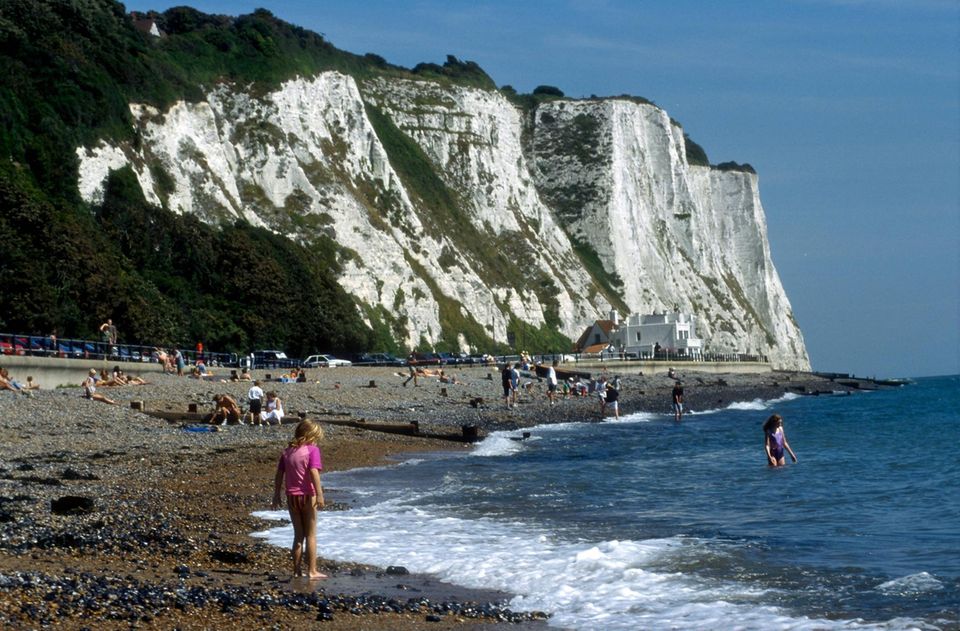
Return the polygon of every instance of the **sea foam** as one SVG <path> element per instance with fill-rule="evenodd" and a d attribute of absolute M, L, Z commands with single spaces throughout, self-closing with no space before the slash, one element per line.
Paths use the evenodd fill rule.
<path fill-rule="evenodd" d="M 384 566 L 400 564 L 412 572 L 428 574 L 445 581 L 477 588 L 492 588 L 515 594 L 508 606 L 517 611 L 541 610 L 551 614 L 550 626 L 584 629 L 684 628 L 689 629 L 742 628 L 845 629 L 881 628 L 855 622 L 792 617 L 778 608 L 753 604 L 762 592 L 744 583 L 701 578 L 690 574 L 650 569 L 668 564 L 670 555 L 683 554 L 685 546 L 709 544 L 687 538 L 590 542 L 570 542 L 523 522 L 486 519 L 464 519 L 436 514 L 430 508 L 409 506 L 399 498 L 372 506 L 343 512 L 322 512 L 318 517 L 318 552 L 325 558 Z M 292 545 L 292 528 L 287 523 L 252 535 L 284 548 Z M 286 521 L 286 512 L 268 511 L 253 514 L 258 517 Z"/>

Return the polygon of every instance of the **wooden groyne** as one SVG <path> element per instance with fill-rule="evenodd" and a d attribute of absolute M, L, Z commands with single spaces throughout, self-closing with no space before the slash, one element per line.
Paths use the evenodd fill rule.
<path fill-rule="evenodd" d="M 476 442 L 482 438 L 481 433 L 475 425 L 462 425 L 460 433 L 452 431 L 448 433 L 422 431 L 417 421 L 402 423 L 369 422 L 364 419 L 334 418 L 316 418 L 320 416 L 332 416 L 332 413 L 320 412 L 312 419 L 316 422 L 377 432 L 467 443 Z M 212 412 L 164 410 L 144 410 L 141 402 L 133 401 L 130 406 L 152 417 L 187 426 L 194 426 L 200 424 L 208 424 L 212 427 L 222 427 L 208 422 Z M 293 426 L 309 416 L 305 413 L 294 415 L 284 415 L 281 424 Z M 236 424 L 231 424 L 226 427 L 232 427 Z M 135 404 L 140 404 L 138 408 Z"/>

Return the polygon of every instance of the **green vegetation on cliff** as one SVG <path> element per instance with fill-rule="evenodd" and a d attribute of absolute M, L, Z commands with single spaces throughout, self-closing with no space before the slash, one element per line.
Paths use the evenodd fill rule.
<path fill-rule="evenodd" d="M 127 104 L 140 101 L 162 109 L 178 99 L 198 100 L 219 81 L 237 82 L 265 91 L 292 77 L 333 69 L 356 76 L 392 75 L 491 88 L 495 85 L 476 64 L 449 57 L 444 65 L 424 64 L 410 70 L 391 65 L 375 55 L 359 56 L 336 49 L 320 35 L 280 21 L 263 9 L 238 18 L 205 14 L 185 6 L 150 15 L 165 35 L 159 39 L 139 32 L 121 3 L 112 0 L 5 0 L 0 5 L 0 159 L 0 262 L 8 281 L 0 295 L 0 330 L 45 334 L 56 329 L 60 336 L 91 336 L 105 316 L 119 321 L 125 340 L 157 344 L 190 344 L 201 339 L 212 349 L 245 351 L 257 345 L 279 346 L 295 353 L 360 349 L 395 350 L 396 319 L 375 311 L 366 314 L 376 331 L 364 324 L 352 299 L 337 285 L 336 245 L 320 231 L 305 245 L 242 223 L 213 226 L 148 205 L 131 171 L 113 174 L 102 207 L 90 208 L 78 198 L 76 149 L 104 138 L 139 145 Z M 170 177 L 157 165 L 149 165 L 164 199 L 171 192 Z M 290 230 L 300 229 L 291 206 Z"/>
<path fill-rule="evenodd" d="M 104 203 L 93 215 L 76 213 L 43 199 L 24 176 L 0 170 L 0 205 L 10 211 L 0 215 L 0 237 L 4 245 L 4 258 L 16 271 L 8 291 L 0 292 L 0 327 L 13 330 L 46 334 L 56 329 L 61 336 L 90 335 L 97 322 L 111 316 L 119 326 L 122 340 L 160 344 L 186 344 L 201 340 L 211 349 L 243 351 L 280 342 L 293 353 L 302 354 L 321 348 L 339 351 L 370 347 L 372 337 L 351 301 L 328 270 L 336 269 L 333 243 L 318 242 L 307 248 L 263 229 L 240 222 L 218 228 L 148 205 L 130 168 L 114 172 L 107 183 Z"/>

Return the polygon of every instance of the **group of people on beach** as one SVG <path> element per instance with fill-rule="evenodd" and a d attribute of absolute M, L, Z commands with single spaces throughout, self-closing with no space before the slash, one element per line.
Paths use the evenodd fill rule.
<path fill-rule="evenodd" d="M 0 367 L 0 390 L 6 390 L 11 391 L 17 394 L 29 396 L 33 390 L 41 389 L 39 384 L 35 383 L 32 376 L 27 376 L 26 383 L 22 383 L 12 378 L 6 368 Z"/>
<path fill-rule="evenodd" d="M 558 361 L 555 361 L 544 369 L 546 385 L 546 395 L 552 407 L 560 397 L 585 397 L 594 394 L 599 402 L 601 419 L 611 412 L 619 419 L 619 397 L 622 386 L 620 378 L 616 376 L 609 380 L 604 373 L 598 379 L 592 379 L 586 382 L 579 378 L 570 377 L 565 380 L 559 380 L 557 372 Z M 524 374 L 530 367 L 537 369 L 538 365 L 528 366 L 525 370 L 523 362 L 506 363 L 500 371 L 504 404 L 509 409 L 517 405 L 521 391 L 531 392 L 534 386 L 533 376 Z"/>
<path fill-rule="evenodd" d="M 247 423 L 258 426 L 275 424 L 281 425 L 284 415 L 283 402 L 275 391 L 264 392 L 260 380 L 255 380 L 248 392 L 248 412 L 244 414 L 235 398 L 226 394 L 218 394 L 213 397 L 215 408 L 213 412 L 207 419 L 209 423 L 218 425 L 235 424 L 243 425 Z"/>
<path fill-rule="evenodd" d="M 98 387 L 113 387 L 137 385 L 145 385 L 149 383 L 141 377 L 126 375 L 119 366 L 115 366 L 110 374 L 105 368 L 98 373 L 95 368 L 90 368 L 87 375 L 82 384 L 84 398 L 109 404 L 116 404 L 116 402 L 101 393 L 97 392 Z"/>

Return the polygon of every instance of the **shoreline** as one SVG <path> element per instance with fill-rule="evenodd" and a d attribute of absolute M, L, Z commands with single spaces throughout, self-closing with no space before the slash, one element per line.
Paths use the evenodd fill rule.
<path fill-rule="evenodd" d="M 192 402 L 202 411 L 212 409 L 212 394 L 227 393 L 244 400 L 249 383 L 216 383 L 158 374 L 151 385 L 101 389 L 118 402 L 116 406 L 81 399 L 78 387 L 38 391 L 31 398 L 7 394 L 0 401 L 0 580 L 0 622 L 9 627 L 103 628 L 156 627 L 257 629 L 274 625 L 286 628 L 322 620 L 329 629 L 389 628 L 394 629 L 451 629 L 482 622 L 486 628 L 541 629 L 547 625 L 535 616 L 515 616 L 497 607 L 512 595 L 443 584 L 427 576 L 385 574 L 384 569 L 323 560 L 323 532 L 318 532 L 319 566 L 332 579 L 303 586 L 289 580 L 289 552 L 249 536 L 274 524 L 251 515 L 268 507 L 276 458 L 292 433 L 292 425 L 267 427 L 229 426 L 218 432 L 185 432 L 180 425 L 130 410 L 130 401 L 142 400 L 148 409 L 184 410 Z M 496 369 L 475 367 L 447 370 L 464 383 L 455 385 L 423 380 L 418 388 L 400 386 L 405 377 L 397 368 L 351 368 L 311 370 L 309 384 L 263 384 L 283 397 L 289 415 L 302 411 L 322 423 L 327 437 L 322 445 L 326 472 L 387 464 L 397 454 L 471 448 L 452 441 L 376 432 L 322 422 L 333 417 L 378 422 L 418 422 L 423 432 L 454 433 L 463 425 L 476 425 L 481 433 L 566 421 L 600 420 L 596 398 L 568 399 L 549 407 L 540 382 L 512 410 L 503 406 Z M 690 409 L 704 410 L 756 399 L 776 399 L 789 392 L 810 394 L 852 390 L 811 374 L 710 375 L 681 373 Z M 669 413 L 672 378 L 623 375 L 622 412 Z M 85 498 L 88 513 L 53 515 L 50 501 L 69 496 Z M 326 489 L 330 510 L 350 509 L 335 487 Z"/>

